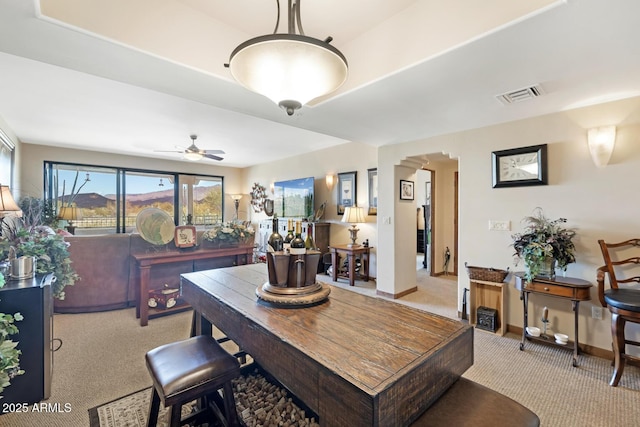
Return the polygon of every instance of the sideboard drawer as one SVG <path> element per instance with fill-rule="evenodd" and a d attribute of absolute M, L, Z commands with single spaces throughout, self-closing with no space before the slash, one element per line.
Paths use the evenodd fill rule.
<path fill-rule="evenodd" d="M 547 294 L 554 296 L 570 298 L 574 298 L 574 289 L 570 287 L 563 286 L 546 283 L 534 282 L 526 283 L 524 287 L 527 291 L 540 293 Z"/>

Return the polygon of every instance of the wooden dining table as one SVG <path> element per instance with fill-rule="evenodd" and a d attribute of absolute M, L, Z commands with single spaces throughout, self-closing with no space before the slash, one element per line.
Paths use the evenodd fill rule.
<path fill-rule="evenodd" d="M 256 289 L 268 280 L 266 264 L 249 265 L 181 274 L 181 295 L 194 308 L 198 321 L 196 330 L 200 333 L 210 333 L 212 323 L 254 359 L 257 363 L 318 415 L 320 426 L 409 426 L 473 364 L 473 328 L 467 324 L 385 299 L 361 294 L 334 286 L 327 300 L 310 306 L 275 306 L 256 298 Z"/>

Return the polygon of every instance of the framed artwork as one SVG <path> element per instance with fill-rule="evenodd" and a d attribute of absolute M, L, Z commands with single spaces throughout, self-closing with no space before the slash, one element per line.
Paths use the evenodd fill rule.
<path fill-rule="evenodd" d="M 547 144 L 538 145 L 505 150 L 496 151 L 492 152 L 492 164 L 493 188 L 524 186 L 543 185 L 547 185 L 548 181 L 547 174 Z"/>
<path fill-rule="evenodd" d="M 174 234 L 174 243 L 177 248 L 187 248 L 192 247 L 196 245 L 196 230 L 195 226 L 176 226 Z"/>
<path fill-rule="evenodd" d="M 338 173 L 338 178 L 337 212 L 339 216 L 344 214 L 345 207 L 351 207 L 356 205 L 357 195 L 357 185 L 356 187 L 357 172 Z"/>
<path fill-rule="evenodd" d="M 378 188 L 377 168 L 368 169 L 368 215 L 377 215 Z"/>
<path fill-rule="evenodd" d="M 400 180 L 400 200 L 414 200 L 414 182 L 412 181 L 404 180 Z"/>

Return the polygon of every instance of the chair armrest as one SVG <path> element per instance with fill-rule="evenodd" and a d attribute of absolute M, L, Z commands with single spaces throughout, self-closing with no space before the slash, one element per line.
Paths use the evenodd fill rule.
<path fill-rule="evenodd" d="M 605 276 L 608 273 L 607 266 L 602 266 L 597 269 L 598 298 L 600 302 L 603 307 L 606 307 L 607 305 L 604 299 L 605 281 Z"/>

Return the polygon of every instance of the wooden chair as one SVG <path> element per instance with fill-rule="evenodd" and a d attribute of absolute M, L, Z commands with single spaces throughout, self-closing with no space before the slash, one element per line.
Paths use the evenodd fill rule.
<path fill-rule="evenodd" d="M 626 353 L 626 345 L 640 346 L 640 342 L 630 340 L 625 337 L 625 323 L 630 322 L 640 324 L 640 239 L 635 238 L 619 243 L 607 243 L 603 240 L 598 241 L 602 252 L 605 264 L 597 270 L 598 294 L 601 305 L 608 308 L 611 314 L 612 345 L 614 354 L 614 372 L 609 384 L 614 387 L 618 385 L 627 361 L 634 363 L 640 362 L 640 358 Z M 605 290 L 605 276 L 608 276 L 609 288 Z"/>

